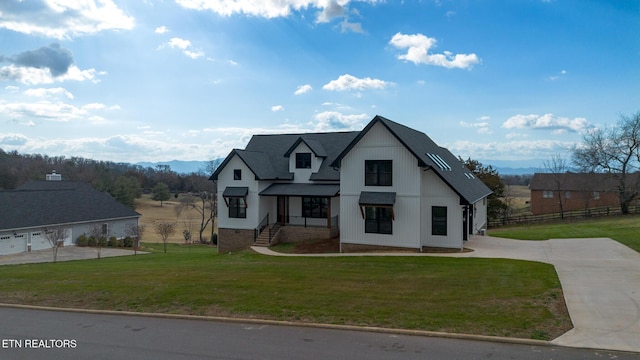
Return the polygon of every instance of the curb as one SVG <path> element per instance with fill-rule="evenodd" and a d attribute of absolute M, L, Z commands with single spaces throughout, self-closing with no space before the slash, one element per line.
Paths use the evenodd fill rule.
<path fill-rule="evenodd" d="M 294 326 L 310 328 L 339 330 L 350 331 L 363 331 L 375 333 L 418 336 L 492 342 L 516 344 L 536 346 L 559 346 L 548 341 L 540 340 L 479 335 L 450 333 L 420 330 L 398 329 L 364 326 L 310 323 L 261 319 L 206 316 L 175 314 L 122 311 L 66 308 L 61 308 L 31 305 L 11 304 L 0 303 L 0 307 L 5 308 L 12 308 L 34 310 L 82 313 L 108 315 L 133 316 L 167 319 L 179 319 L 188 320 L 211 321 L 234 323 L 244 323 L 264 325 L 285 326 Z"/>

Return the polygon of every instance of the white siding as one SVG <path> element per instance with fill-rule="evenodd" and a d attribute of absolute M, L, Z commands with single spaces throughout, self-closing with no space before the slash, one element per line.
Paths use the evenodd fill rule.
<path fill-rule="evenodd" d="M 417 165 L 417 159 L 391 134 L 378 122 L 364 136 L 341 161 L 341 185 L 340 222 L 341 242 L 346 243 L 414 248 L 420 248 L 420 174 L 422 170 Z M 364 220 L 361 214 L 358 202 L 361 191 L 396 192 L 396 202 L 394 206 L 395 219 L 393 223 L 393 235 L 364 233 Z M 393 160 L 392 186 L 364 186 L 365 160 Z"/>
<path fill-rule="evenodd" d="M 314 173 L 318 171 L 322 163 L 323 159 L 316 157 L 312 151 L 304 142 L 300 142 L 298 146 L 295 149 L 290 155 L 289 160 L 289 166 L 290 172 L 294 173 L 294 178 L 293 182 L 298 183 L 307 183 L 311 182 L 309 179 L 312 173 Z M 296 153 L 311 153 L 311 168 L 307 169 L 296 169 Z"/>
<path fill-rule="evenodd" d="M 421 211 L 422 215 L 421 228 L 421 242 L 423 246 L 455 248 L 462 248 L 463 244 L 463 208 L 460 204 L 459 196 L 443 181 L 432 170 L 422 172 L 422 180 L 421 184 L 422 192 Z M 442 206 L 447 207 L 447 236 L 432 235 L 432 206 Z"/>
<path fill-rule="evenodd" d="M 487 201 L 486 197 L 473 204 L 474 209 L 473 228 L 473 233 L 475 234 L 479 233 L 481 229 L 486 229 L 487 223 Z"/>
<path fill-rule="evenodd" d="M 261 220 L 259 217 L 260 206 L 259 197 L 259 185 L 253 173 L 239 157 L 235 154 L 218 175 L 218 228 L 255 229 Z M 225 188 L 230 186 L 233 187 L 248 187 L 247 204 L 247 218 L 229 218 L 229 212 L 224 199 L 222 195 Z M 241 180 L 234 180 L 234 169 L 240 169 L 242 174 Z"/>

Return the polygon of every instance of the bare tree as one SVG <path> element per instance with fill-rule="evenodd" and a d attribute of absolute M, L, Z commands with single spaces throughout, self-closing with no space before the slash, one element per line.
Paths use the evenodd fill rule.
<path fill-rule="evenodd" d="M 573 162 L 585 172 L 601 172 L 611 174 L 618 182 L 618 194 L 622 213 L 627 214 L 631 203 L 638 195 L 638 181 L 639 177 L 632 174 L 640 169 L 640 111 L 630 116 L 621 115 L 616 126 L 598 129 L 586 134 L 583 138 L 583 144 L 573 149 Z"/>
<path fill-rule="evenodd" d="M 96 241 L 97 258 L 100 259 L 101 257 L 101 251 L 102 247 L 106 241 L 109 231 L 109 225 L 105 223 L 106 224 L 93 224 L 90 229 L 89 232 L 90 237 L 93 237 Z"/>
<path fill-rule="evenodd" d="M 169 237 L 174 234 L 175 230 L 175 224 L 170 222 L 155 222 L 153 226 L 155 231 L 162 239 L 164 247 L 164 253 L 166 253 L 167 249 L 167 242 Z"/>
<path fill-rule="evenodd" d="M 45 228 L 45 237 L 51 246 L 53 251 L 53 262 L 57 262 L 57 258 L 58 250 L 61 245 L 68 236 L 68 228 L 61 226 L 55 226 L 53 227 Z"/>
<path fill-rule="evenodd" d="M 543 161 L 543 165 L 546 170 L 551 174 L 553 183 L 554 191 L 557 197 L 557 202 L 561 218 L 564 219 L 564 207 L 563 192 L 568 191 L 565 182 L 566 178 L 565 174 L 569 169 L 568 163 L 562 156 L 558 154 L 551 157 L 550 159 Z M 566 199 L 566 193 L 565 195 L 565 201 Z"/>
<path fill-rule="evenodd" d="M 127 223 L 125 226 L 125 233 L 134 240 L 132 245 L 134 249 L 134 255 L 137 255 L 137 251 L 143 236 L 145 230 L 145 226 L 138 223 Z"/>
<path fill-rule="evenodd" d="M 194 195 L 188 195 L 181 197 L 178 205 L 176 206 L 175 211 L 178 216 L 181 216 L 182 214 L 191 210 L 196 211 L 199 215 L 200 220 L 199 233 L 199 240 L 201 244 L 206 242 L 203 235 L 206 228 L 211 222 L 212 224 L 216 214 L 216 198 L 215 193 L 207 191 L 202 191 Z"/>

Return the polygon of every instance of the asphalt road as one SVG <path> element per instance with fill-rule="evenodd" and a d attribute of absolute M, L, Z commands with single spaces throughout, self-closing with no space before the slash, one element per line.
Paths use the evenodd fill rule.
<path fill-rule="evenodd" d="M 538 346 L 402 335 L 290 326 L 262 325 L 258 324 L 158 318 L 139 316 L 93 314 L 0 307 L 0 359 L 240 359 L 442 359 L 614 359 L 618 360 L 638 359 L 638 354 L 551 346 Z"/>

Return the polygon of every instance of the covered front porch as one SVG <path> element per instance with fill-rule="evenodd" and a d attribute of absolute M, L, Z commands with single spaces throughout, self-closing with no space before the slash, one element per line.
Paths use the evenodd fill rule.
<path fill-rule="evenodd" d="M 338 235 L 339 214 L 339 184 L 305 184 L 278 183 L 271 185 L 258 194 L 262 197 L 272 197 L 270 208 L 275 211 L 265 213 L 256 231 L 256 238 L 268 238 L 270 243 L 282 232 L 281 241 L 291 241 L 307 239 L 317 237 L 332 237 Z M 269 232 L 268 236 L 264 235 L 265 230 Z M 326 229 L 327 231 L 320 231 L 316 229 Z"/>

